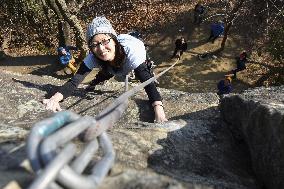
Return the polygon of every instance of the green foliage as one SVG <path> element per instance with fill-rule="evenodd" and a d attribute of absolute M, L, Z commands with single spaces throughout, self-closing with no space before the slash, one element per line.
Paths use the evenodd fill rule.
<path fill-rule="evenodd" d="M 276 29 L 270 32 L 269 36 L 270 36 L 268 45 L 267 49 L 274 58 L 275 59 L 281 62 L 283 62 L 284 58 L 284 26 L 281 27 Z"/>

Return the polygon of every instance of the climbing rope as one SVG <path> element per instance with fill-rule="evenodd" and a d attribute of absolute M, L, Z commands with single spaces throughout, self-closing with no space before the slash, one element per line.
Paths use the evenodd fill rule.
<path fill-rule="evenodd" d="M 152 82 L 153 82 L 172 68 L 178 63 L 178 59 L 172 65 L 160 73 L 152 77 L 139 85 L 128 90 L 128 77 L 126 77 L 125 84 L 125 91 L 100 113 L 96 117 L 84 116 L 83 117 L 70 111 L 63 111 L 55 113 L 52 117 L 46 119 L 39 122 L 34 125 L 27 139 L 27 154 L 32 168 L 37 175 L 36 179 L 29 187 L 29 189 L 62 189 L 62 187 L 70 189 L 94 189 L 98 187 L 113 165 L 114 164 L 115 154 L 111 141 L 106 132 L 121 116 L 126 109 L 128 104 L 128 98 Z M 99 147 L 103 150 L 103 154 L 93 167 L 89 175 L 82 174 L 91 162 L 94 154 L 98 151 Z M 76 148 L 72 140 L 83 135 L 83 141 L 88 141 L 83 151 L 76 153 Z M 91 130 L 93 132 L 85 132 Z"/>

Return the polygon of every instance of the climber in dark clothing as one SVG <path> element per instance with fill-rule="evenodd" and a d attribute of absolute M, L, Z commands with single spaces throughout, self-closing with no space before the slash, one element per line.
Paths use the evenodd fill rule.
<path fill-rule="evenodd" d="M 233 88 L 231 82 L 232 81 L 231 77 L 225 77 L 225 79 L 220 80 L 217 85 L 218 92 L 217 93 L 218 95 L 222 95 L 231 93 Z"/>
<path fill-rule="evenodd" d="M 210 40 L 213 44 L 215 40 L 224 33 L 224 25 L 222 21 L 218 21 L 217 23 L 211 24 L 210 29 L 210 35 L 207 41 L 210 42 Z"/>
<path fill-rule="evenodd" d="M 71 46 L 68 46 L 64 47 L 60 47 L 57 49 L 59 57 L 60 64 L 64 66 L 64 68 L 69 68 L 73 74 L 75 73 L 77 69 L 77 65 L 75 60 L 71 52 L 71 50 L 76 51 L 78 51 L 78 48 L 76 47 Z"/>
<path fill-rule="evenodd" d="M 173 54 L 171 58 L 175 58 L 177 55 L 178 59 L 180 59 L 183 53 L 183 52 L 187 50 L 187 42 L 186 42 L 184 37 L 182 37 L 178 39 L 175 42 L 175 49 Z"/>
<path fill-rule="evenodd" d="M 243 51 L 236 59 L 237 68 L 231 71 L 232 74 L 234 74 L 233 78 L 237 78 L 236 77 L 237 72 L 241 71 L 245 69 L 246 69 L 247 55 L 246 51 Z"/>
<path fill-rule="evenodd" d="M 194 11 L 194 23 L 196 24 L 200 24 L 202 21 L 205 10 L 205 7 L 201 4 L 200 0 L 195 6 Z"/>

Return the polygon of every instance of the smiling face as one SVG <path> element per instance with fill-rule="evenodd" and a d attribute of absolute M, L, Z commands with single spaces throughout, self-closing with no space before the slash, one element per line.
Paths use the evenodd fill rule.
<path fill-rule="evenodd" d="M 92 42 L 90 47 L 92 52 L 94 53 L 96 57 L 104 61 L 113 61 L 115 57 L 115 41 L 107 34 L 98 34 L 93 37 Z"/>

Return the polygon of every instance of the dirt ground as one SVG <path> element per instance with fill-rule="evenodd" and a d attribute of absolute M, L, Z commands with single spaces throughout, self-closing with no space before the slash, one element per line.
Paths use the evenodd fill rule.
<path fill-rule="evenodd" d="M 188 50 L 183 55 L 174 68 L 160 78 L 159 77 L 160 87 L 175 89 L 188 92 L 217 92 L 217 83 L 229 72 L 236 67 L 235 57 L 244 49 L 245 43 L 238 36 L 230 35 L 227 40 L 225 50 L 215 58 L 210 58 L 206 60 L 199 60 L 197 56 L 200 54 L 207 52 L 211 52 L 218 49 L 221 45 L 222 37 L 217 39 L 214 44 L 206 42 L 209 35 L 210 22 L 205 22 L 200 25 L 196 25 L 192 23 L 192 15 L 189 14 L 188 16 L 184 18 L 184 21 L 173 26 L 163 29 L 163 32 L 157 33 L 147 41 L 150 46 L 150 53 L 157 65 L 155 72 L 158 73 L 170 66 L 178 60 L 174 59 L 170 59 L 174 49 L 174 42 L 178 37 L 183 36 L 186 38 L 188 45 Z M 238 78 L 232 81 L 234 92 L 237 93 L 242 91 L 252 86 L 256 78 L 249 77 L 252 75 L 248 64 L 248 69 L 238 73 Z"/>
<path fill-rule="evenodd" d="M 170 59 L 174 49 L 174 42 L 176 38 L 182 35 L 185 37 L 188 43 L 188 49 L 184 54 L 175 67 L 158 79 L 160 83 L 159 87 L 173 89 L 190 92 L 217 92 L 216 86 L 219 80 L 223 79 L 225 74 L 226 74 L 235 67 L 235 57 L 243 50 L 242 46 L 243 42 L 236 36 L 230 35 L 227 41 L 225 49 L 221 56 L 217 56 L 217 58 L 200 61 L 197 57 L 198 54 L 208 51 L 213 51 L 219 48 L 222 38 L 217 39 L 214 44 L 205 42 L 209 35 L 209 27 L 210 23 L 206 22 L 198 26 L 192 23 L 192 15 L 188 15 L 188 17 L 184 18 L 184 22 L 178 23 L 162 30 L 158 33 L 154 33 L 148 36 L 146 40 L 150 47 L 150 55 L 157 65 L 154 72 L 159 73 L 174 63 L 177 59 Z M 59 69 L 56 55 L 42 55 L 20 56 L 21 52 L 21 49 L 11 49 L 8 55 L 11 55 L 0 61 L 0 69 L 9 70 L 15 72 L 26 73 L 38 75 L 50 75 L 62 79 L 66 79 L 71 76 L 65 76 L 56 71 Z M 253 85 L 251 80 L 250 82 L 250 70 L 248 64 L 248 69 L 239 74 L 237 79 L 232 82 L 235 94 Z M 88 81 L 94 76 L 92 75 L 84 81 Z"/>

